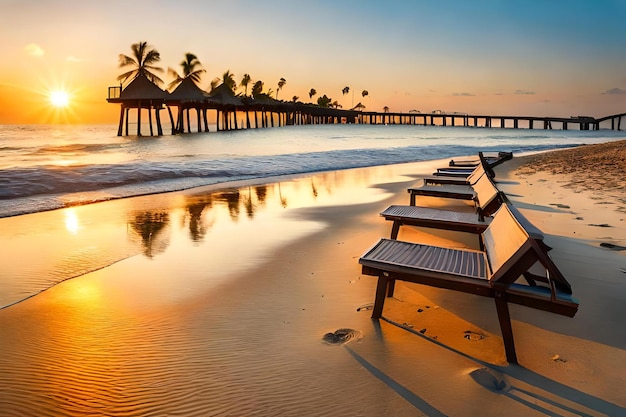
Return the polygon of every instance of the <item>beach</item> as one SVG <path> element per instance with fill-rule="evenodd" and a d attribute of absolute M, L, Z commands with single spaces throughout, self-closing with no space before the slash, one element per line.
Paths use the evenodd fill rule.
<path fill-rule="evenodd" d="M 571 415 L 614 416 L 625 415 L 626 358 L 625 305 L 626 237 L 623 168 L 625 141 L 516 157 L 496 167 L 497 186 L 545 236 L 553 260 L 570 283 L 581 308 L 573 319 L 519 306 L 510 306 L 519 365 L 507 365 L 493 300 L 420 285 L 398 283 L 394 298 L 386 302 L 382 320 L 370 319 L 377 279 L 362 274 L 358 258 L 381 237 L 388 237 L 392 227 L 378 213 L 391 204 L 409 204 L 406 190 L 449 159 L 260 179 L 98 203 L 1 219 L 3 279 L 7 281 L 0 318 L 0 408 L 3 416 L 72 416 L 95 415 L 130 416 L 421 416 L 496 416 Z M 476 247 L 476 237 L 457 232 L 403 226 L 398 239 L 462 247 Z M 472 211 L 468 202 L 422 198 L 416 204 Z"/>

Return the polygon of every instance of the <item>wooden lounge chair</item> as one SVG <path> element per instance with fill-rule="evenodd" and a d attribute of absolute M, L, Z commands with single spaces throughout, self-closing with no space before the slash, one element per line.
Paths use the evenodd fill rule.
<path fill-rule="evenodd" d="M 393 221 L 391 239 L 396 239 L 401 225 L 408 225 L 474 233 L 483 233 L 493 218 L 490 217 L 506 199 L 505 195 L 497 189 L 493 183 L 487 176 L 483 176 L 480 181 L 476 183 L 473 189 L 475 194 L 474 202 L 476 213 L 445 210 L 411 205 L 407 206 L 401 205 L 392 205 L 379 214 L 387 220 Z"/>
<path fill-rule="evenodd" d="M 512 152 L 499 152 L 494 156 L 485 156 L 485 159 L 490 165 L 492 167 L 496 166 L 508 160 L 512 159 L 513 155 Z M 450 160 L 449 166 L 468 167 L 475 167 L 481 163 L 481 159 L 475 160 Z"/>
<path fill-rule="evenodd" d="M 425 185 L 436 185 L 434 184 L 442 185 L 446 184 L 453 185 L 473 185 L 482 175 L 487 174 L 493 179 L 496 176 L 490 164 L 484 156 L 482 152 L 479 152 L 478 157 L 479 155 L 480 164 L 474 167 L 470 174 L 466 176 L 462 175 L 445 175 L 445 168 L 440 168 L 438 171 L 438 175 L 429 176 L 423 178 Z"/>
<path fill-rule="evenodd" d="M 385 298 L 393 296 L 395 281 L 400 280 L 494 298 L 508 363 L 518 363 L 509 312 L 508 302 L 572 317 L 577 313 L 578 301 L 572 297 L 571 287 L 547 254 L 546 246 L 525 229 L 525 221 L 518 221 L 519 212 L 513 212 L 507 203 L 503 203 L 486 230 L 481 234 L 484 250 L 455 249 L 388 239 L 382 239 L 359 259 L 364 275 L 378 276 L 378 281 L 372 318 L 377 319 L 382 316 Z M 528 271 L 536 265 L 541 265 L 546 272 L 545 276 L 532 274 Z M 517 282 L 523 276 L 529 284 L 521 284 Z"/>
<path fill-rule="evenodd" d="M 439 168 L 431 175 L 436 176 L 441 176 L 452 177 L 465 178 L 470 175 L 473 171 L 473 169 L 454 167 L 442 167 L 444 168 Z"/>
<path fill-rule="evenodd" d="M 478 166 L 482 166 L 483 170 L 492 178 L 496 177 L 495 176 L 495 172 L 493 170 L 493 165 L 487 159 L 482 152 L 479 152 L 478 155 L 480 163 L 473 167 L 465 167 L 451 166 L 439 168 L 433 174 L 434 177 L 451 177 L 462 178 L 471 175 Z"/>
<path fill-rule="evenodd" d="M 486 172 L 482 164 L 476 167 L 475 167 L 471 174 L 466 177 L 448 176 L 428 176 L 423 178 L 424 185 L 461 185 L 470 186 L 474 184 L 480 177 L 486 174 Z"/>
<path fill-rule="evenodd" d="M 410 187 L 406 190 L 410 195 L 410 205 L 415 206 L 417 196 L 447 198 L 465 200 L 474 200 L 482 189 L 486 188 L 488 192 L 487 195 L 492 191 L 490 189 L 494 184 L 486 174 L 482 174 L 473 185 L 449 185 L 445 184 L 437 185 L 425 185 L 418 187 Z"/>

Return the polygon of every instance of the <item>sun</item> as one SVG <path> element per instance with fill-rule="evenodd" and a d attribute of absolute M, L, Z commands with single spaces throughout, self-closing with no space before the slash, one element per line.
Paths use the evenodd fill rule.
<path fill-rule="evenodd" d="M 50 93 L 49 97 L 51 104 L 55 107 L 60 108 L 67 107 L 69 104 L 70 96 L 66 91 L 60 90 L 55 90 Z"/>

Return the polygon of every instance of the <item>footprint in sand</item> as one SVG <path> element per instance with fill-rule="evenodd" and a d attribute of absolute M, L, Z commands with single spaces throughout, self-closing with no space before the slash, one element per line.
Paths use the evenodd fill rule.
<path fill-rule="evenodd" d="M 474 332 L 469 330 L 464 332 L 464 338 L 471 341 L 477 341 L 481 340 L 485 338 L 485 335 L 480 333 Z"/>
<path fill-rule="evenodd" d="M 626 250 L 626 246 L 621 246 L 606 242 L 599 243 L 601 247 L 613 250 L 619 251 Z"/>
<path fill-rule="evenodd" d="M 356 330 L 344 328 L 336 330 L 334 333 L 326 333 L 323 337 L 323 341 L 328 344 L 335 345 L 342 345 L 359 339 L 362 337 L 362 333 Z"/>
<path fill-rule="evenodd" d="M 503 375 L 493 370 L 485 368 L 481 368 L 473 371 L 469 374 L 478 384 L 494 392 L 504 392 L 508 391 L 511 387 Z"/>

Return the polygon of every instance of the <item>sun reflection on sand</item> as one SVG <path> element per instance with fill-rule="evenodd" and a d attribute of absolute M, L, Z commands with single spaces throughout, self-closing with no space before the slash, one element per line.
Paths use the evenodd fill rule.
<path fill-rule="evenodd" d="M 70 208 L 65 211 L 65 226 L 67 230 L 71 233 L 75 235 L 77 234 L 80 228 L 80 226 L 78 218 L 74 209 Z"/>

